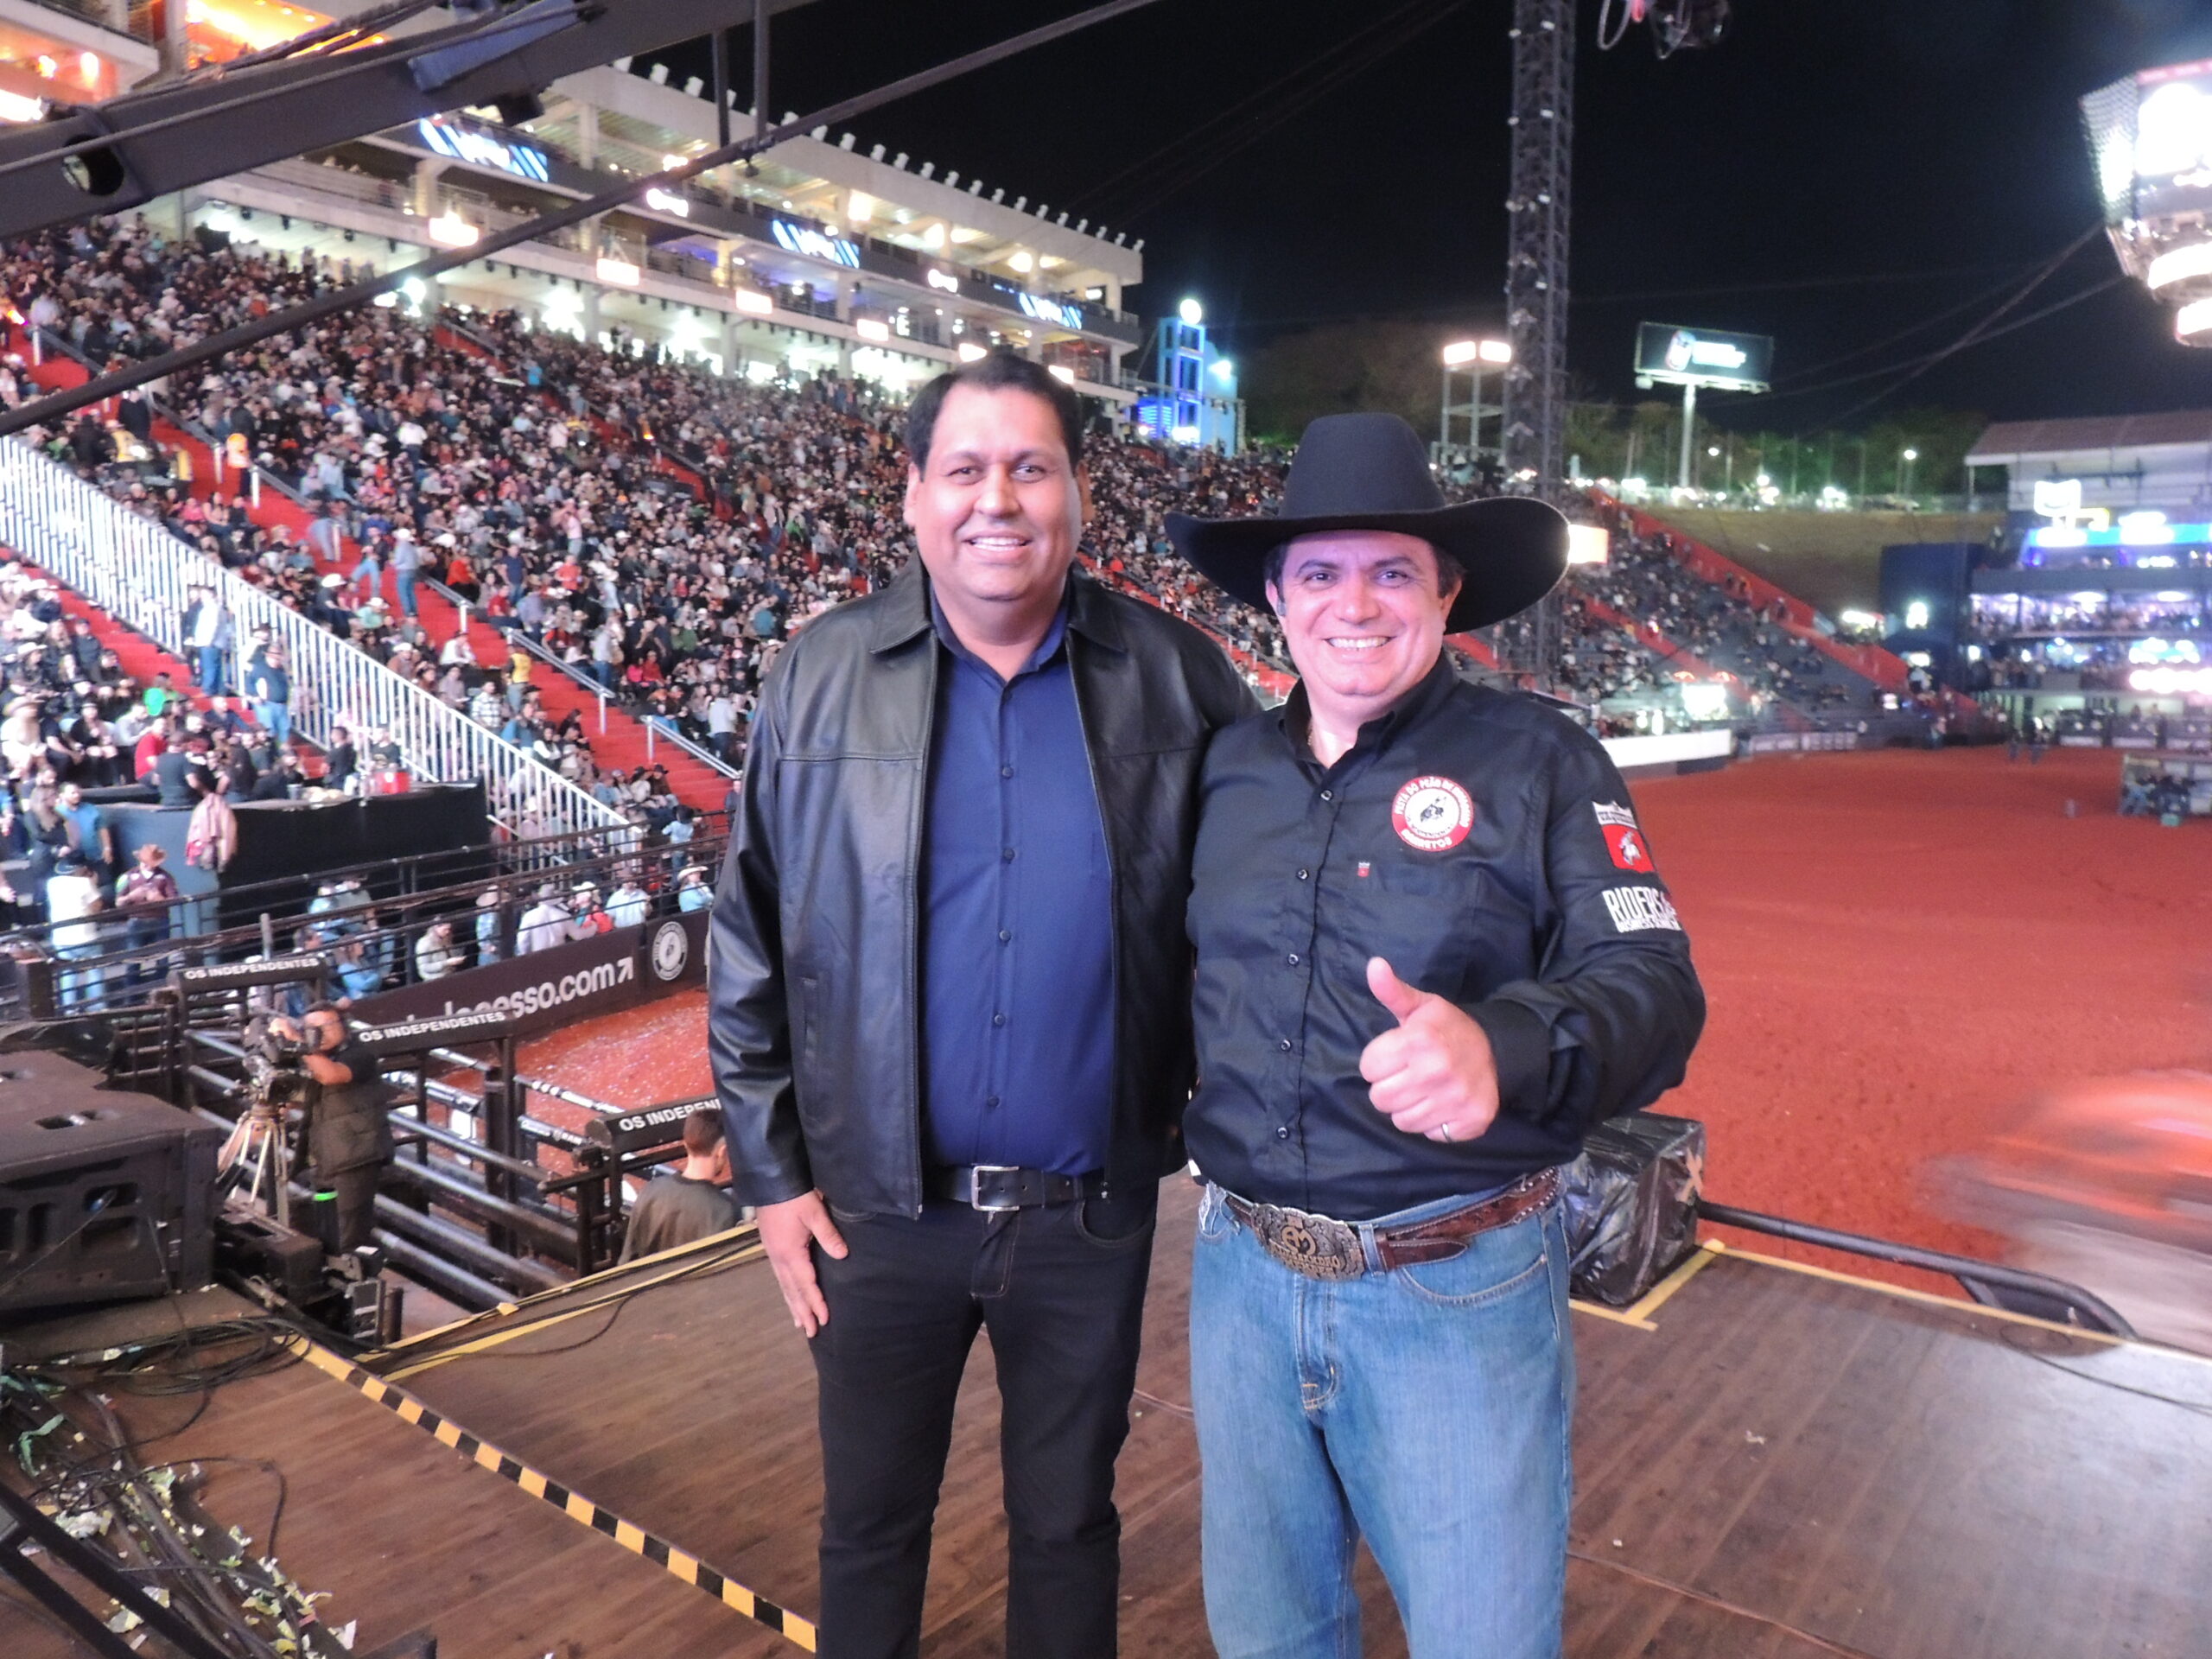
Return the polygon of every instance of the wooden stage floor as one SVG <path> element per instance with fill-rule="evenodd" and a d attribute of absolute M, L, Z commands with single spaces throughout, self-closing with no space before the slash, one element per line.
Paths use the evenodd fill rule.
<path fill-rule="evenodd" d="M 1707 1250 L 1637 1323 L 1588 1310 L 1574 1320 L 1580 1376 L 1567 1651 L 1583 1659 L 1643 1656 L 1955 1659 L 2212 1655 L 2212 1363 L 2158 1350 L 2117 1344 L 1732 1251 Z M 333 1592 L 332 1617 L 361 1619 L 361 1647 L 427 1624 L 448 1655 L 521 1659 L 773 1654 L 795 1649 L 643 1556 L 671 1545 L 760 1595 L 810 1617 L 819 1488 L 810 1366 L 762 1262 L 720 1244 L 658 1259 L 403 1347 L 375 1368 L 404 1394 L 578 1494 L 567 1514 L 478 1468 L 342 1382 L 306 1367 L 221 1390 L 201 1421 L 157 1453 L 275 1457 L 292 1479 L 281 1554 L 296 1577 Z M 1198 1484 L 1181 1335 L 1194 1191 L 1179 1180 L 1166 1187 L 1136 1416 L 1119 1475 L 1125 1528 L 1123 1654 L 1166 1659 L 1208 1655 L 1198 1570 Z M 1001 1654 L 1003 1555 L 990 1359 L 981 1343 L 969 1372 L 937 1534 L 925 1652 L 951 1659 Z M 222 1519 L 265 1522 L 268 1497 L 245 1471 L 210 1494 Z M 1368 1652 L 1404 1654 L 1387 1592 L 1367 1569 Z M 67 1651 L 0 1603 L 0 1653 L 35 1659 Z"/>

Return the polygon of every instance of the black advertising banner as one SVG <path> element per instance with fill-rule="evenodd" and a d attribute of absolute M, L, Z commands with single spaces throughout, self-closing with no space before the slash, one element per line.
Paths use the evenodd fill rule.
<path fill-rule="evenodd" d="M 364 999 L 350 1010 L 355 1020 L 377 1026 L 472 1014 L 501 1014 L 513 1019 L 515 1034 L 526 1037 L 627 1008 L 681 986 L 704 981 L 706 912 L 660 918 Z"/>

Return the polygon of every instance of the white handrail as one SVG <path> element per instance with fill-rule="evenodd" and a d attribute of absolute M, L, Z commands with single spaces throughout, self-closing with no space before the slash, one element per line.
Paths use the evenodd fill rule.
<path fill-rule="evenodd" d="M 238 576 L 19 440 L 0 443 L 0 541 L 130 627 L 188 660 L 183 620 L 191 588 L 207 586 L 218 591 L 240 638 L 263 625 L 289 657 L 294 725 L 313 740 L 326 744 L 333 726 L 388 732 L 417 775 L 444 782 L 484 781 L 491 811 L 518 835 L 542 835 L 622 825 L 621 815 L 368 655 Z"/>

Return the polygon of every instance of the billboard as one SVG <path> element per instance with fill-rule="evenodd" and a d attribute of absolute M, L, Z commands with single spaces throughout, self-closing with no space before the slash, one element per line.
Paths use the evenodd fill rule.
<path fill-rule="evenodd" d="M 1756 392 L 1768 389 L 1772 356 L 1772 338 L 1644 321 L 1638 328 L 1634 370 L 1638 384 L 1662 383 Z"/>

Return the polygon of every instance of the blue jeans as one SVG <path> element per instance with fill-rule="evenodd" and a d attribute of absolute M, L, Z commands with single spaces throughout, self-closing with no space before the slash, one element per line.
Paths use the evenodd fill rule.
<path fill-rule="evenodd" d="M 280 746 L 290 741 L 291 721 L 289 703 L 264 700 L 258 703 L 259 719 L 264 728 L 269 731 L 276 743 Z"/>
<path fill-rule="evenodd" d="M 1569 1497 L 1573 1361 L 1567 1325 L 1567 1255 L 1560 1205 L 1476 1237 L 1456 1259 L 1339 1281 L 1313 1281 L 1274 1261 L 1209 1186 L 1200 1211 L 1191 1306 L 1192 1393 L 1202 1461 L 1204 1579 L 1210 1629 L 1221 1659 L 1354 1659 L 1361 1652 L 1360 1608 L 1351 1580 L 1355 1542 L 1363 1535 L 1390 1586 L 1414 1659 L 1555 1659 L 1560 1651 Z M 1393 1223 L 1433 1217 L 1465 1204 L 1456 1198 L 1382 1218 Z"/>
<path fill-rule="evenodd" d="M 224 653 L 219 646 L 204 645 L 197 648 L 199 671 L 198 675 L 201 689 L 211 696 L 226 696 L 224 680 Z"/>
<path fill-rule="evenodd" d="M 416 585 L 416 574 L 410 570 L 394 570 L 395 584 L 399 605 L 404 614 L 410 619 L 417 615 Z"/>

